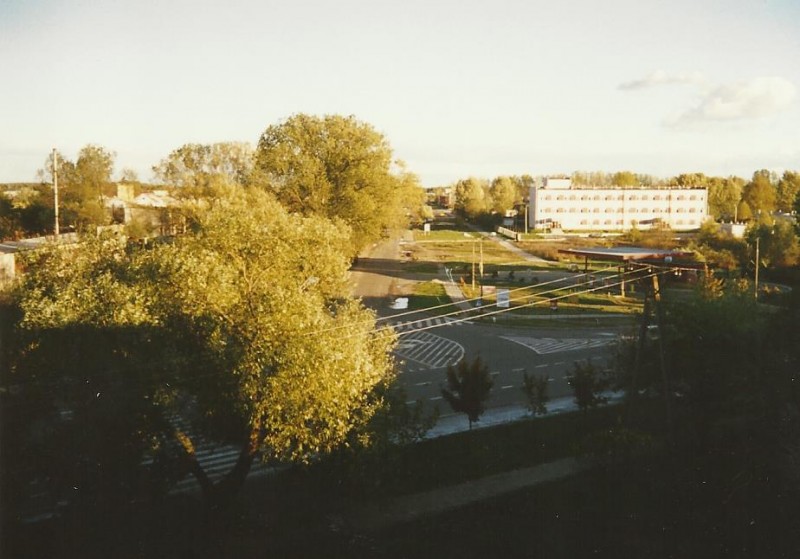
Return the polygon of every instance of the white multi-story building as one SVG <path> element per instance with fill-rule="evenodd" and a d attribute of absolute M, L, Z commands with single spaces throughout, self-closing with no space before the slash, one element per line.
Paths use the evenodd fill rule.
<path fill-rule="evenodd" d="M 531 187 L 528 211 L 528 226 L 534 229 L 593 230 L 627 230 L 634 227 L 646 229 L 658 224 L 663 224 L 675 230 L 686 230 L 697 229 L 708 217 L 707 188 L 677 187 L 573 187 L 569 179 L 545 179 L 544 185 Z"/>

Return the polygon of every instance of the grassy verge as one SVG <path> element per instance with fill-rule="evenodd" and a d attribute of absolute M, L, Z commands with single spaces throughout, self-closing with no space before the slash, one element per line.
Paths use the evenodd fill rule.
<path fill-rule="evenodd" d="M 369 497 L 406 494 L 459 483 L 507 471 L 539 464 L 574 455 L 577 441 L 594 433 L 601 433 L 618 423 L 621 411 L 619 407 L 608 407 L 594 410 L 586 414 L 572 413 L 549 416 L 454 434 L 394 449 L 379 456 L 369 452 L 338 456 L 309 468 L 308 478 L 328 489 L 334 487 L 348 495 Z"/>
<path fill-rule="evenodd" d="M 418 310 L 429 309 L 452 303 L 447 295 L 444 286 L 439 282 L 429 281 L 416 284 L 412 295 L 409 299 L 409 310 Z M 438 308 L 431 312 L 441 314 L 451 312 L 457 308 L 453 305 Z"/>

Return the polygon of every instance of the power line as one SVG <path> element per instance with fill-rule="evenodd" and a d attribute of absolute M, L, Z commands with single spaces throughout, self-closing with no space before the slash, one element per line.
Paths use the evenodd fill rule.
<path fill-rule="evenodd" d="M 610 284 L 606 284 L 576 292 L 570 292 L 556 297 L 552 297 L 547 299 L 528 303 L 512 308 L 505 309 L 505 308 L 489 312 L 480 312 L 486 308 L 474 309 L 459 312 L 469 312 L 477 314 L 481 317 L 485 317 L 497 315 L 521 309 L 543 304 L 547 304 L 567 298 L 622 285 L 624 282 L 629 280 L 622 279 L 621 281 Z M 448 324 L 434 324 L 432 325 L 424 326 L 414 329 L 403 331 L 397 335 L 401 336 L 441 327 L 448 326 Z M 663 275 L 674 271 L 669 269 L 667 270 L 636 277 L 635 279 L 646 279 L 658 275 Z M 460 320 L 462 323 L 470 318 Z M 553 290 L 553 292 L 557 292 L 561 290 Z M 490 306 L 497 306 L 496 303 Z"/>

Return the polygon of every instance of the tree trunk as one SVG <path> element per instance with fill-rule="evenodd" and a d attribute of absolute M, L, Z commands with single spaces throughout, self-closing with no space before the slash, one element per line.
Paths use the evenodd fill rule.
<path fill-rule="evenodd" d="M 194 445 L 189 437 L 183 431 L 175 430 L 175 437 L 183 449 L 189 462 L 190 471 L 197 481 L 200 486 L 204 496 L 208 500 L 213 488 L 213 486 L 207 475 L 197 460 Z"/>
<path fill-rule="evenodd" d="M 250 471 L 254 460 L 258 453 L 261 431 L 257 428 L 253 428 L 250 433 L 247 441 L 240 452 L 236 463 L 231 471 L 229 472 L 213 486 L 213 493 L 211 503 L 212 508 L 218 508 L 226 506 L 236 496 L 243 486 L 246 479 Z"/>
<path fill-rule="evenodd" d="M 250 433 L 247 441 L 240 452 L 237 461 L 231 470 L 221 479 L 213 484 L 197 459 L 193 443 L 186 434 L 181 431 L 176 431 L 175 436 L 183 448 L 189 461 L 190 470 L 200 486 L 205 501 L 208 507 L 213 510 L 222 508 L 231 502 L 243 485 L 250 471 L 258 450 L 261 431 L 255 427 Z"/>

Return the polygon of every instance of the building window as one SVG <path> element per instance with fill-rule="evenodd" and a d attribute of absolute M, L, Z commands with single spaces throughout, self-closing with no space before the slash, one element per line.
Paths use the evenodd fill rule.
<path fill-rule="evenodd" d="M 683 224 L 683 220 L 677 220 L 676 223 L 677 225 L 681 225 Z"/>
<path fill-rule="evenodd" d="M 569 200 L 576 200 L 576 196 L 575 194 L 571 194 L 569 197 Z"/>
<path fill-rule="evenodd" d="M 641 200 L 647 200 L 650 198 L 646 195 L 642 195 L 641 198 Z"/>
<path fill-rule="evenodd" d="M 694 195 L 690 195 L 689 200 L 696 200 L 696 196 Z"/>
<path fill-rule="evenodd" d="M 612 221 L 610 220 L 605 220 L 604 223 L 604 225 L 611 225 L 612 223 Z"/>
<path fill-rule="evenodd" d="M 581 213 L 588 213 L 589 211 L 589 209 L 587 208 L 581 208 Z"/>
<path fill-rule="evenodd" d="M 588 222 L 585 218 L 584 220 L 581 220 L 580 223 L 581 225 L 585 225 L 589 223 Z"/>
<path fill-rule="evenodd" d="M 551 200 L 551 196 L 550 195 L 546 195 L 545 197 L 544 195 L 544 200 Z"/>
<path fill-rule="evenodd" d="M 637 212 L 636 208 L 632 208 L 627 211 L 630 213 L 637 213 Z"/>
<path fill-rule="evenodd" d="M 653 196 L 653 200 L 655 201 L 656 200 L 661 200 L 661 196 L 657 194 Z"/>
<path fill-rule="evenodd" d="M 685 209 L 683 208 L 678 208 L 674 211 L 677 213 L 684 213 Z"/>
<path fill-rule="evenodd" d="M 599 225 L 600 223 L 600 221 L 596 219 L 593 221 L 593 225 Z"/>
<path fill-rule="evenodd" d="M 600 212 L 600 208 L 597 208 L 597 207 L 593 209 L 594 214 L 595 213 L 599 213 Z"/>
<path fill-rule="evenodd" d="M 693 208 L 689 208 L 689 213 L 695 213 L 696 211 L 696 209 L 692 207 Z"/>
<path fill-rule="evenodd" d="M 613 200 L 613 196 L 611 195 L 606 195 L 604 199 L 607 200 Z"/>
<path fill-rule="evenodd" d="M 676 199 L 676 200 L 681 201 L 685 199 L 685 196 L 683 195 L 678 195 Z"/>
<path fill-rule="evenodd" d="M 627 199 L 633 201 L 638 200 L 638 196 L 636 195 L 630 195 Z"/>
<path fill-rule="evenodd" d="M 648 209 L 644 208 L 643 208 L 639 210 L 641 214 L 642 213 L 648 213 Z"/>
<path fill-rule="evenodd" d="M 556 211 L 556 213 L 564 213 L 564 208 L 557 208 Z"/>
<path fill-rule="evenodd" d="M 606 208 L 605 213 L 614 213 L 615 211 L 615 209 L 613 208 Z"/>

